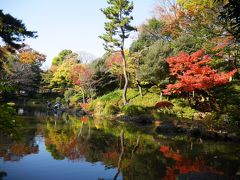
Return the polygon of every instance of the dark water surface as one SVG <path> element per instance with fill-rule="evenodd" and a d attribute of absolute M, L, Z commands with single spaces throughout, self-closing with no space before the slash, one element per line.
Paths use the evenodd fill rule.
<path fill-rule="evenodd" d="M 240 145 L 236 143 L 207 141 L 202 142 L 196 139 L 187 139 L 183 137 L 178 137 L 174 139 L 167 139 L 155 134 L 155 126 L 144 126 L 128 123 L 124 123 L 106 120 L 93 119 L 88 117 L 79 117 L 58 113 L 54 113 L 43 108 L 39 107 L 27 107 L 23 106 L 18 108 L 18 112 L 26 123 L 24 129 L 19 132 L 20 135 L 18 140 L 6 136 L 0 135 L 0 179 L 18 179 L 22 180 L 53 179 L 84 179 L 88 180 L 95 179 L 154 179 L 164 179 L 168 180 L 177 179 L 240 179 Z M 124 139 L 119 137 L 123 129 L 124 135 Z"/>

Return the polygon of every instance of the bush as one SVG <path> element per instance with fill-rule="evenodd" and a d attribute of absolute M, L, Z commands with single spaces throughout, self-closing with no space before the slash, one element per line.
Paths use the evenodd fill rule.
<path fill-rule="evenodd" d="M 172 109 L 173 105 L 174 106 L 171 102 L 166 101 L 163 101 L 159 102 L 155 104 L 155 108 L 161 109 L 162 108 L 167 108 Z"/>
<path fill-rule="evenodd" d="M 196 110 L 187 105 L 187 100 L 183 99 L 175 99 L 172 101 L 174 105 L 173 108 L 173 110 L 176 116 L 179 117 L 183 118 L 192 119 L 195 115 L 195 114 L 199 112 L 199 111 Z"/>
<path fill-rule="evenodd" d="M 105 106 L 104 111 L 103 110 L 104 115 L 114 115 L 118 113 L 120 109 L 118 109 L 120 108 L 115 105 L 109 104 Z"/>
<path fill-rule="evenodd" d="M 127 105 L 122 108 L 122 112 L 126 115 L 131 116 L 135 116 L 143 114 L 146 114 L 147 113 L 147 109 L 141 106 L 133 105 Z"/>

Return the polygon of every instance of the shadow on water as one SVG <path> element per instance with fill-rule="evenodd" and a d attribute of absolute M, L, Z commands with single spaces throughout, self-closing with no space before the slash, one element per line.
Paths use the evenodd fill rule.
<path fill-rule="evenodd" d="M 49 111 L 45 108 L 39 105 L 29 106 L 17 106 L 17 112 L 28 125 L 23 132 L 20 140 L 14 140 L 10 137 L 0 135 L 0 178 L 8 177 L 11 179 L 51 179 L 55 178 L 62 179 L 169 179 L 235 179 L 239 178 L 240 170 L 240 157 L 239 153 L 240 147 L 238 144 L 222 142 L 202 142 L 165 139 L 160 138 L 154 132 L 154 127 L 139 126 L 129 123 L 119 123 L 107 120 L 93 119 L 87 116 L 77 117 L 66 113 Z M 27 170 L 27 173 L 20 173 L 23 169 Z"/>

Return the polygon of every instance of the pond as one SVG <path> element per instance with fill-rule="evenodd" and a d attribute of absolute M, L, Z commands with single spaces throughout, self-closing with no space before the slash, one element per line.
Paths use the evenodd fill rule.
<path fill-rule="evenodd" d="M 112 121 L 105 119 L 94 119 L 87 116 L 82 117 L 78 117 L 63 113 L 53 113 L 40 106 L 22 106 L 17 109 L 18 113 L 24 121 L 24 130 L 21 130 L 19 138 L 14 138 L 6 136 L 0 135 L 0 179 L 35 179 L 97 179 L 164 179 L 168 180 L 175 179 L 239 179 L 240 175 L 240 145 L 235 143 L 225 142 L 203 141 L 182 137 L 166 138 L 157 134 L 153 125 L 146 126 L 135 124 Z"/>

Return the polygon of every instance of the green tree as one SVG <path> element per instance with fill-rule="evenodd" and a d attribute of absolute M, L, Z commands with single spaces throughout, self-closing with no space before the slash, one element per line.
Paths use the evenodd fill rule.
<path fill-rule="evenodd" d="M 0 10 L 0 36 L 4 42 L 14 48 L 18 48 L 17 49 L 21 47 L 21 44 L 18 43 L 24 41 L 26 37 L 34 38 L 38 37 L 36 36 L 36 32 L 32 31 L 28 31 L 22 21 L 15 18 L 9 14 L 4 14 L 2 10 Z"/>
<path fill-rule="evenodd" d="M 74 53 L 70 50 L 64 49 L 66 50 L 62 50 L 58 55 L 53 58 L 52 63 L 54 65 L 58 66 L 62 64 L 65 60 L 69 59 L 73 59 L 77 58 L 77 54 Z"/>
<path fill-rule="evenodd" d="M 128 84 L 128 78 L 126 70 L 127 66 L 126 59 L 124 51 L 125 40 L 129 37 L 131 31 L 135 31 L 135 28 L 129 24 L 134 19 L 131 15 L 133 8 L 133 3 L 128 0 L 107 0 L 109 7 L 102 9 L 101 10 L 108 20 L 108 22 L 105 22 L 105 27 L 106 33 L 99 37 L 105 41 L 104 45 L 106 50 L 109 51 L 120 50 L 122 56 L 123 70 L 124 77 L 125 81 L 125 83 L 123 91 L 123 104 L 126 105 L 127 103 L 127 98 L 126 96 Z"/>
<path fill-rule="evenodd" d="M 162 41 L 164 40 L 159 40 L 149 47 L 149 49 L 147 53 L 143 58 L 143 63 L 140 67 L 139 75 L 142 81 L 146 81 L 152 84 L 156 85 L 160 88 L 165 85 L 168 81 L 169 75 L 169 68 L 167 63 L 165 60 L 167 57 L 171 55 L 172 51 L 172 49 L 170 45 L 170 42 Z M 162 94 L 161 92 L 161 96 L 162 98 Z"/>

